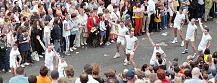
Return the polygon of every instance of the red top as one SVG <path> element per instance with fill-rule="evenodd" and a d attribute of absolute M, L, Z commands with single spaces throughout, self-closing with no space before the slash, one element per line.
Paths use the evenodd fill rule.
<path fill-rule="evenodd" d="M 96 16 L 91 16 L 93 17 L 88 17 L 87 22 L 87 24 L 88 34 L 92 28 L 93 26 L 94 28 L 94 24 L 99 24 L 100 21 L 98 17 Z M 95 22 L 94 20 L 95 18 Z"/>

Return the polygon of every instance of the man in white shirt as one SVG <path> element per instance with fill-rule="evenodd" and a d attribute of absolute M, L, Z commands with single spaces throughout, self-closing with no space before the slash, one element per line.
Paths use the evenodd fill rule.
<path fill-rule="evenodd" d="M 137 44 L 138 38 L 134 36 L 134 31 L 130 31 L 129 33 L 131 34 L 127 35 L 123 35 L 119 34 L 116 35 L 120 36 L 124 38 L 126 42 L 125 47 L 126 45 L 125 50 L 125 52 L 127 57 L 124 61 L 124 65 L 127 65 L 132 64 L 135 69 L 136 65 L 134 59 L 135 52 L 138 46 L 138 42 Z"/>
<path fill-rule="evenodd" d="M 47 48 L 45 46 L 41 40 L 39 35 L 38 37 L 37 35 L 37 38 L 39 42 L 45 51 L 45 62 L 44 60 L 45 65 L 48 69 L 52 71 L 52 69 L 53 71 L 55 67 L 56 69 L 57 65 L 54 65 L 53 60 L 55 58 L 57 62 L 59 58 L 59 56 L 57 56 L 57 54 L 53 47 L 53 45 L 49 44 Z"/>
<path fill-rule="evenodd" d="M 195 56 L 197 52 L 195 51 L 197 51 L 195 45 L 195 39 L 197 35 L 197 27 L 195 23 L 195 19 L 194 18 L 192 19 L 191 20 L 188 25 L 186 33 L 185 44 L 185 50 L 181 53 L 184 54 L 188 53 L 188 48 L 189 40 L 191 42 L 191 46 L 194 52 L 194 54 Z"/>
<path fill-rule="evenodd" d="M 121 20 L 119 24 L 117 24 L 113 22 L 108 21 L 110 22 L 110 23 L 116 27 L 117 27 L 117 31 L 118 29 L 117 34 L 122 35 L 127 35 L 129 30 L 128 29 L 124 24 L 123 20 L 122 22 Z M 120 36 L 118 36 L 117 39 L 117 51 L 114 57 L 112 58 L 116 58 L 120 57 L 120 53 L 119 53 L 121 45 L 123 48 L 126 44 L 124 43 L 126 42 L 124 37 Z"/>
<path fill-rule="evenodd" d="M 202 55 L 205 49 L 210 47 L 211 46 L 211 42 L 212 38 L 209 33 L 209 29 L 207 28 L 203 28 L 203 26 L 201 22 L 199 21 L 200 26 L 201 30 L 203 33 L 202 38 L 199 44 L 198 49 L 199 54 Z"/>
<path fill-rule="evenodd" d="M 172 42 L 173 44 L 178 42 L 177 36 L 177 32 L 180 37 L 182 41 L 181 44 L 181 46 L 184 46 L 184 40 L 182 30 L 182 25 L 185 19 L 185 15 L 183 13 L 182 9 L 179 9 L 179 11 L 177 11 L 176 16 L 174 20 L 174 27 L 173 25 L 174 29 L 174 36 L 175 36 L 173 41 Z"/>
<path fill-rule="evenodd" d="M 152 0 L 148 0 L 147 12 L 148 14 L 147 23 L 147 27 L 146 28 L 148 31 L 152 31 L 154 28 L 154 14 L 156 13 L 155 6 L 155 2 Z"/>
<path fill-rule="evenodd" d="M 154 48 L 152 56 L 150 60 L 150 64 L 152 65 L 156 65 L 157 58 L 156 54 L 159 53 L 160 53 L 161 57 L 164 58 L 166 57 L 166 55 L 162 49 L 161 48 L 159 44 L 155 44 L 150 36 L 150 33 L 147 32 L 147 37 L 148 35 L 149 40 Z"/>

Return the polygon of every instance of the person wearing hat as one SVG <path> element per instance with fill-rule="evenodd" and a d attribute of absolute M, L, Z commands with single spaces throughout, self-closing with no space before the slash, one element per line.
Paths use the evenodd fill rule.
<path fill-rule="evenodd" d="M 128 69 L 127 73 L 126 74 L 127 83 L 134 83 L 136 78 L 135 74 L 136 76 L 136 74 L 134 69 Z"/>

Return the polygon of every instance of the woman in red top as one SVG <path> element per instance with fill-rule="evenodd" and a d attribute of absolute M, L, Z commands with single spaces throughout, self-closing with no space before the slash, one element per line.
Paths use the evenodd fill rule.
<path fill-rule="evenodd" d="M 93 11 L 90 11 L 90 15 L 87 20 L 87 25 L 88 33 L 90 33 L 90 31 L 92 28 L 93 27 L 96 25 L 98 25 L 100 20 L 99 19 L 96 13 L 96 12 L 95 8 Z"/>

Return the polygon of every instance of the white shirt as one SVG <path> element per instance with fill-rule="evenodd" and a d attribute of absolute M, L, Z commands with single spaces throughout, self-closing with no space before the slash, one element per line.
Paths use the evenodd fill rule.
<path fill-rule="evenodd" d="M 94 79 L 91 75 L 88 75 L 88 82 L 86 83 L 100 83 Z M 81 83 L 80 80 L 80 78 L 77 78 L 75 82 L 76 83 Z"/>
<path fill-rule="evenodd" d="M 120 3 L 120 0 L 111 0 L 111 3 L 118 4 Z"/>
<path fill-rule="evenodd" d="M 59 59 L 58 70 L 60 79 L 62 77 L 64 77 L 64 68 L 68 66 L 68 64 L 64 61 L 65 62 L 61 62 L 61 59 Z"/>
<path fill-rule="evenodd" d="M 63 22 L 63 37 L 66 37 L 70 35 L 70 30 L 66 31 L 66 29 L 70 29 L 69 24 L 65 19 Z"/>
<path fill-rule="evenodd" d="M 48 51 L 46 48 L 45 55 L 45 59 L 44 63 L 45 61 L 45 66 L 48 66 L 48 68 L 51 66 L 53 66 L 53 59 L 55 55 L 53 51 L 49 52 Z"/>
<path fill-rule="evenodd" d="M 109 12 L 113 12 L 114 10 L 112 4 L 109 4 L 107 8 L 109 11 Z"/>
<path fill-rule="evenodd" d="M 164 54 L 164 52 L 161 48 L 160 46 L 158 50 L 155 46 L 153 52 L 150 62 L 151 65 L 154 65 L 157 58 L 156 57 L 156 53 L 159 52 L 160 54 Z"/>
<path fill-rule="evenodd" d="M 113 21 L 117 22 L 119 20 L 120 16 L 120 12 L 118 11 L 114 12 L 111 12 L 110 17 L 112 20 Z"/>
<path fill-rule="evenodd" d="M 198 0 L 198 4 L 203 5 L 204 4 L 204 0 Z"/>
<path fill-rule="evenodd" d="M 185 15 L 180 13 L 181 12 L 177 11 L 176 16 L 174 20 L 174 24 L 175 23 L 181 24 L 182 20 L 183 20 L 185 19 Z"/>
<path fill-rule="evenodd" d="M 133 50 L 137 40 L 138 40 L 137 37 L 133 36 L 134 37 L 130 37 L 130 35 L 125 35 L 126 43 L 126 49 L 131 50 Z"/>
<path fill-rule="evenodd" d="M 99 27 L 100 31 L 106 31 L 105 25 L 105 21 L 100 21 Z"/>
<path fill-rule="evenodd" d="M 201 51 L 205 50 L 207 45 L 210 40 L 212 40 L 212 36 L 211 38 L 210 34 L 205 35 L 205 33 L 203 33 L 201 41 L 198 47 L 198 50 Z"/>
<path fill-rule="evenodd" d="M 126 35 L 127 31 L 128 33 L 128 28 L 124 26 L 125 27 L 121 27 L 119 24 L 118 27 L 118 34 L 122 35 Z M 124 40 L 124 37 L 118 36 L 118 39 L 123 40 Z"/>
<path fill-rule="evenodd" d="M 44 38 L 46 38 L 46 33 L 48 33 L 47 36 L 49 39 L 50 37 L 51 30 L 49 26 L 45 26 L 44 29 Z"/>
<path fill-rule="evenodd" d="M 103 11 L 104 7 L 100 6 L 99 5 L 97 12 L 97 14 L 102 13 L 103 13 Z"/>
<path fill-rule="evenodd" d="M 194 36 L 195 30 L 196 32 L 197 26 L 194 24 L 193 26 L 192 23 L 189 23 L 188 26 L 186 33 L 186 37 L 190 37 Z"/>
<path fill-rule="evenodd" d="M 9 56 L 10 56 L 10 61 L 9 59 L 10 63 L 11 64 L 15 64 L 17 60 L 17 58 L 20 54 L 19 49 L 18 51 L 18 47 L 15 51 L 14 48 L 12 48 Z"/>
<path fill-rule="evenodd" d="M 148 15 L 149 17 L 150 15 L 155 13 L 155 2 L 153 0 L 149 0 L 148 3 L 147 9 Z"/>

